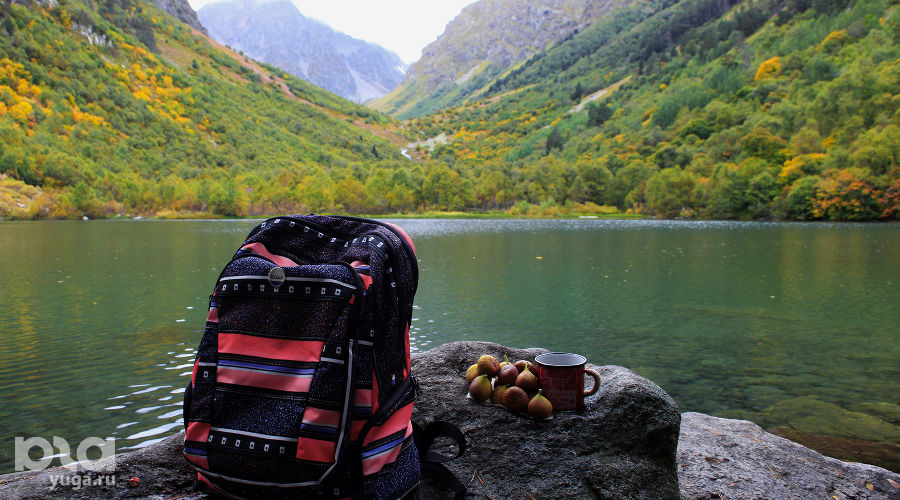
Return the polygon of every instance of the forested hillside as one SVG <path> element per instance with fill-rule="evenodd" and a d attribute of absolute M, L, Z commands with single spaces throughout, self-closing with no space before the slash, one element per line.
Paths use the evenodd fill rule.
<path fill-rule="evenodd" d="M 0 217 L 27 218 L 135 215 L 187 216 L 216 215 L 238 216 L 310 211 L 378 214 L 440 210 L 494 211 L 537 216 L 627 212 L 667 217 L 856 220 L 896 219 L 900 208 L 900 8 L 894 0 L 645 0 L 624 5 L 481 86 L 478 95 L 463 105 L 400 123 L 219 46 L 142 0 L 6 0 L 0 3 Z M 400 149 L 410 140 L 418 143 L 405 158 Z"/>
<path fill-rule="evenodd" d="M 399 86 L 386 96 L 370 103 L 372 107 L 402 119 L 429 114 L 439 109 L 458 105 L 478 94 L 498 76 L 571 33 L 584 28 L 617 6 L 627 4 L 631 0 L 479 0 L 468 5 L 447 25 L 443 33 L 432 43 L 423 49 L 421 58 L 410 67 Z"/>
<path fill-rule="evenodd" d="M 360 197 L 367 176 L 397 175 L 397 167 L 408 163 L 397 148 L 375 134 L 390 138 L 384 116 L 335 96 L 272 67 L 260 65 L 218 45 L 145 2 L 134 0 L 52 0 L 36 3 L 3 1 L 0 13 L 0 217 L 92 217 L 125 214 L 161 215 L 216 214 L 229 216 L 304 210 L 362 210 L 371 201 Z"/>
<path fill-rule="evenodd" d="M 900 18 L 897 3 L 878 0 L 745 0 L 648 1 L 619 9 L 493 82 L 484 100 L 409 122 L 409 129 L 423 138 L 441 137 L 430 156 L 448 165 L 448 176 L 458 177 L 455 191 L 440 201 L 441 209 L 476 207 L 546 215 L 601 206 L 669 217 L 828 219 L 835 220 L 895 219 L 900 209 Z"/>

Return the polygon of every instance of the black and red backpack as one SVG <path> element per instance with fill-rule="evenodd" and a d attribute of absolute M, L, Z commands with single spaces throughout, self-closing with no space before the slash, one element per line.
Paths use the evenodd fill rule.
<path fill-rule="evenodd" d="M 255 227 L 221 273 L 210 298 L 209 313 L 185 399 L 185 457 L 209 489 L 228 496 L 244 498 L 400 498 L 419 484 L 421 466 L 411 418 L 417 388 L 411 371 L 409 337 L 413 300 L 418 285 L 418 267 L 412 240 L 396 226 L 368 219 L 309 215 L 271 218 Z"/>

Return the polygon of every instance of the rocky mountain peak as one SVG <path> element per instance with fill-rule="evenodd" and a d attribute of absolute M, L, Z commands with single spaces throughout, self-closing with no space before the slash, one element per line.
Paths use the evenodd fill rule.
<path fill-rule="evenodd" d="M 323 23 L 305 16 L 288 0 L 227 0 L 206 5 L 197 13 L 212 38 L 255 59 L 274 65 L 338 95 L 359 102 L 382 96 L 395 87 L 402 79 L 406 66 L 397 55 L 379 46 L 336 31 Z"/>
<path fill-rule="evenodd" d="M 190 5 L 187 0 L 152 0 L 153 4 L 162 10 L 168 13 L 177 19 L 191 27 L 208 35 L 206 28 L 199 21 L 197 14 Z"/>
<path fill-rule="evenodd" d="M 629 0 L 481 0 L 467 6 L 446 27 L 440 36 L 423 50 L 422 57 L 410 67 L 398 89 L 374 104 L 379 109 L 402 117 L 415 116 L 433 111 L 438 107 L 457 104 L 481 86 L 512 66 L 525 60 L 577 30 L 583 29 L 604 14 Z M 430 101 L 430 105 L 421 105 L 426 100 Z"/>

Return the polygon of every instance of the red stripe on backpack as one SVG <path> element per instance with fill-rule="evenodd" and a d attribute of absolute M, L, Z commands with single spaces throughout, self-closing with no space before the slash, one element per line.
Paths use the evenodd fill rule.
<path fill-rule="evenodd" d="M 186 430 L 185 441 L 192 441 L 205 443 L 208 438 L 210 430 L 210 424 L 203 422 L 190 422 L 188 425 Z"/>
<path fill-rule="evenodd" d="M 320 341 L 308 341 L 270 338 L 234 333 L 224 333 L 220 332 L 218 336 L 218 353 L 235 354 L 281 360 L 288 360 L 308 362 L 319 362 L 324 342 Z"/>
<path fill-rule="evenodd" d="M 336 442 L 314 439 L 301 436 L 298 440 L 298 446 L 296 458 L 302 460 L 325 463 L 334 463 L 335 459 Z"/>
<path fill-rule="evenodd" d="M 372 426 L 363 443 L 364 446 L 381 439 L 411 427 L 411 417 L 413 409 L 413 403 L 398 409 L 384 424 L 376 426 Z"/>
<path fill-rule="evenodd" d="M 292 260 L 286 257 L 273 254 L 267 250 L 265 246 L 261 243 L 257 242 L 241 246 L 241 250 L 250 252 L 268 260 L 279 266 L 285 267 L 290 266 L 297 266 L 298 264 Z"/>
<path fill-rule="evenodd" d="M 262 388 L 287 392 L 304 393 L 308 392 L 312 381 L 312 376 L 306 376 L 286 375 L 238 369 L 223 366 L 219 365 L 217 369 L 217 382 L 229 384 Z"/>

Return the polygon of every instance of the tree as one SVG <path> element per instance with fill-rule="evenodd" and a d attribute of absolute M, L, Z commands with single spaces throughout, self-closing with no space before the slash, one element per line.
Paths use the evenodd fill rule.
<path fill-rule="evenodd" d="M 551 131 L 546 140 L 545 154 L 549 154 L 554 149 L 562 149 L 565 142 L 558 127 L 553 127 Z"/>
<path fill-rule="evenodd" d="M 771 207 L 772 201 L 777 193 L 777 184 L 772 175 L 767 172 L 761 172 L 750 179 L 744 195 L 747 205 L 747 212 L 754 218 L 768 218 L 771 214 Z"/>
<path fill-rule="evenodd" d="M 567 198 L 572 201 L 579 203 L 582 203 L 590 200 L 590 193 L 582 177 L 580 175 L 576 177 L 567 193 Z"/>
<path fill-rule="evenodd" d="M 821 179 L 817 176 L 805 176 L 795 181 L 791 187 L 784 200 L 784 211 L 786 216 L 790 218 L 803 220 L 814 218 L 814 209 L 813 202 L 816 192 L 816 186 Z"/>
<path fill-rule="evenodd" d="M 674 122 L 682 106 L 681 100 L 674 96 L 670 96 L 664 100 L 653 114 L 652 119 L 652 123 L 662 128 L 666 128 Z"/>
<path fill-rule="evenodd" d="M 444 210 L 460 210 L 465 208 L 474 198 L 471 181 L 462 179 L 458 173 L 443 164 L 432 165 L 422 185 L 422 196 L 425 202 L 431 209 Z"/>
<path fill-rule="evenodd" d="M 335 183 L 334 190 L 337 210 L 346 211 L 352 213 L 360 213 L 369 207 L 370 199 L 367 191 L 364 185 L 358 180 L 351 178 L 345 178 Z"/>
<path fill-rule="evenodd" d="M 898 177 L 883 193 L 879 200 L 879 207 L 881 211 L 880 217 L 886 219 L 896 219 L 899 214 L 900 216 L 900 177 Z"/>
<path fill-rule="evenodd" d="M 864 179 L 865 173 L 862 169 L 842 169 L 836 172 L 827 171 L 828 176 L 822 178 L 815 186 L 815 199 L 812 203 L 813 207 L 812 214 L 818 218 L 825 218 L 833 220 L 864 220 L 876 218 L 879 214 L 878 194 L 870 184 Z"/>
<path fill-rule="evenodd" d="M 739 173 L 737 167 L 731 164 L 719 164 L 715 169 L 709 183 L 708 192 L 710 199 L 708 210 L 710 215 L 717 218 L 737 218 L 743 213 L 747 202 L 745 197 L 747 188 L 747 179 Z"/>
<path fill-rule="evenodd" d="M 760 80 L 778 77 L 781 73 L 782 69 L 782 64 L 779 57 L 773 57 L 762 62 L 758 68 L 753 80 Z"/>
<path fill-rule="evenodd" d="M 654 176 L 647 180 L 645 195 L 647 208 L 651 213 L 668 218 L 678 216 L 684 209 L 689 207 L 690 197 L 695 184 L 693 177 L 688 173 L 679 168 L 668 168 L 657 172 Z"/>
<path fill-rule="evenodd" d="M 95 190 L 82 181 L 75 185 L 69 195 L 69 199 L 75 209 L 83 215 L 94 217 L 102 215 L 102 202 L 97 196 Z"/>
<path fill-rule="evenodd" d="M 588 160 L 580 160 L 576 162 L 575 169 L 577 173 L 575 183 L 580 179 L 583 184 L 582 193 L 585 199 L 575 199 L 571 195 L 575 188 L 573 183 L 573 187 L 569 190 L 570 199 L 581 202 L 586 201 L 590 201 L 598 204 L 602 204 L 606 203 L 613 179 L 613 175 L 608 168 L 604 165 L 605 161 L 602 158 L 600 161 Z"/>
<path fill-rule="evenodd" d="M 692 133 L 701 139 L 707 140 L 714 130 L 703 118 L 696 118 L 692 120 L 679 131 L 679 135 L 682 137 L 686 137 Z"/>
<path fill-rule="evenodd" d="M 578 101 L 584 93 L 584 89 L 581 82 L 577 82 L 575 88 L 569 97 L 573 101 Z"/>
<path fill-rule="evenodd" d="M 606 103 L 598 104 L 594 102 L 587 103 L 588 119 L 588 125 L 594 127 L 600 127 L 612 116 L 613 110 Z"/>
<path fill-rule="evenodd" d="M 654 170 L 641 160 L 632 160 L 627 165 L 616 172 L 608 198 L 609 204 L 615 205 L 620 208 L 626 208 L 626 198 L 629 193 L 653 175 Z"/>
<path fill-rule="evenodd" d="M 774 164 L 782 164 L 785 160 L 784 149 L 788 143 L 782 138 L 774 135 L 766 129 L 761 127 L 756 127 L 745 136 L 742 141 L 742 145 L 745 152 L 749 155 L 765 159 Z"/>

